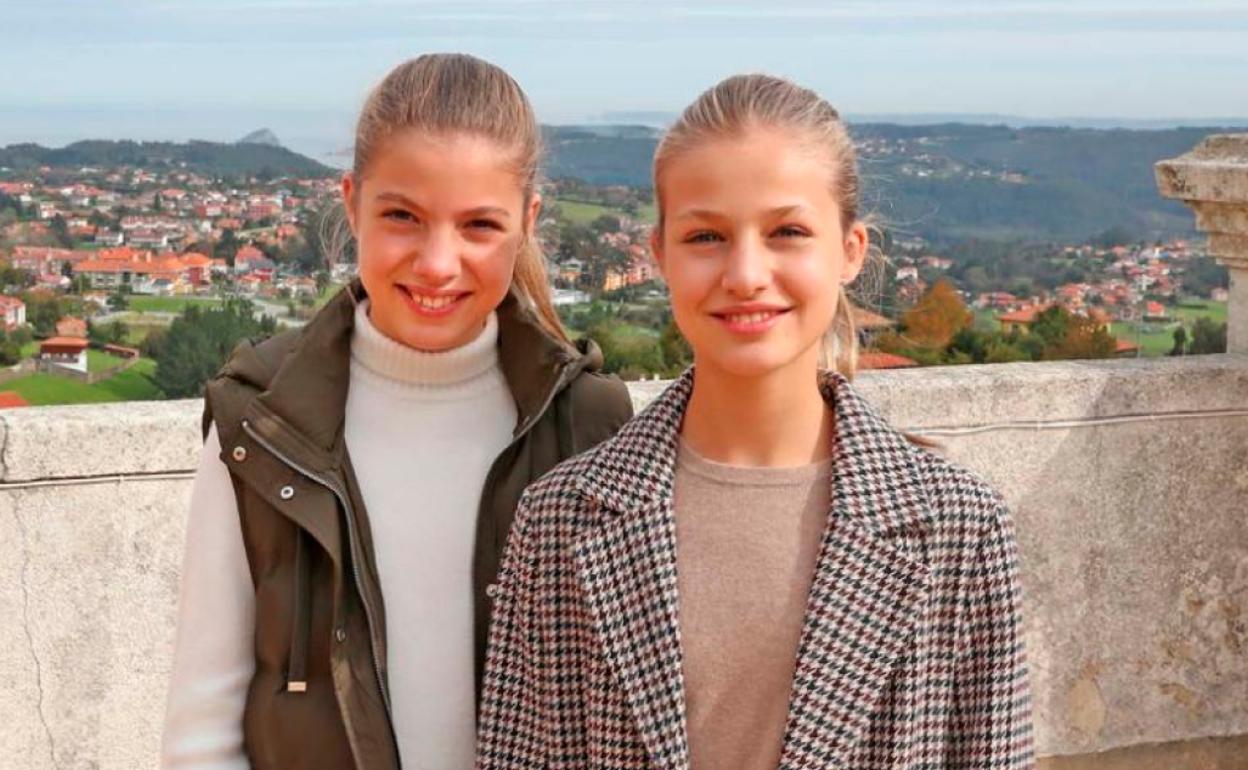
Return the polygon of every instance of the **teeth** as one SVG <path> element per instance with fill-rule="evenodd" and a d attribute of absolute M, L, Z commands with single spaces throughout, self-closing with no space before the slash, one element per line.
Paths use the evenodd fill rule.
<path fill-rule="evenodd" d="M 727 320 L 731 323 L 738 324 L 750 324 L 759 323 L 768 319 L 777 314 L 773 312 L 757 312 L 748 314 L 730 314 L 726 316 Z"/>
<path fill-rule="evenodd" d="M 441 296 L 433 297 L 417 294 L 409 291 L 410 295 L 417 304 L 424 308 L 431 309 L 441 309 L 452 303 L 456 298 L 452 296 Z"/>

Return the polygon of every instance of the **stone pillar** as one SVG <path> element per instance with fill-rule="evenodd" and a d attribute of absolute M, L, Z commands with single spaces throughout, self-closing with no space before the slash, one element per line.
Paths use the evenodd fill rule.
<path fill-rule="evenodd" d="M 1222 264 L 1228 267 L 1230 275 L 1228 318 L 1228 353 L 1248 355 L 1248 134 L 1210 135 L 1189 152 L 1176 158 L 1159 162 L 1155 166 L 1157 183 L 1162 196 L 1181 200 L 1195 211 L 1197 228 L 1208 234 L 1208 251 Z"/>

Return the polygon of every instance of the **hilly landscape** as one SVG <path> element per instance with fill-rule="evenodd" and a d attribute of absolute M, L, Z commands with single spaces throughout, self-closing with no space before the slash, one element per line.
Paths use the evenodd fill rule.
<path fill-rule="evenodd" d="M 897 232 L 917 235 L 936 242 L 978 238 L 1082 240 L 1111 229 L 1122 229 L 1141 239 L 1193 233 L 1192 215 L 1180 204 L 1160 198 L 1156 190 L 1152 164 L 1185 152 L 1217 128 L 1184 128 L 1145 130 L 989 126 L 961 124 L 911 126 L 864 122 L 850 127 L 860 152 L 864 208 Z M 546 131 L 549 177 L 576 177 L 595 184 L 650 185 L 650 159 L 659 133 L 646 127 L 550 127 Z"/>
<path fill-rule="evenodd" d="M 61 148 L 46 148 L 36 144 L 16 144 L 0 148 L 0 168 L 8 168 L 19 172 L 46 166 L 57 168 L 78 168 L 82 167 L 111 168 L 122 166 L 139 167 L 154 171 L 179 167 L 198 173 L 216 177 L 251 176 L 275 178 L 283 176 L 307 178 L 325 176 L 335 172 L 330 167 L 273 143 L 272 134 L 263 135 L 257 132 L 234 144 L 192 140 L 188 143 L 93 140 L 76 142 Z"/>
<path fill-rule="evenodd" d="M 1142 240 L 1192 235 L 1194 221 L 1182 204 L 1162 199 L 1155 190 L 1153 163 L 1185 152 L 1217 128 L 1119 129 L 993 126 L 958 123 L 927 125 L 861 123 L 850 126 L 861 158 L 863 210 L 900 236 L 918 236 L 939 245 L 970 239 L 1083 241 L 1111 230 Z M 236 143 L 190 142 L 81 141 L 54 150 L 29 143 L 0 148 L 0 168 L 22 173 L 44 166 L 65 168 L 135 166 L 155 170 L 181 168 L 220 178 L 324 177 L 339 171 L 281 146 L 271 132 L 260 129 Z M 545 126 L 546 174 L 551 179 L 572 178 L 596 185 L 650 186 L 650 162 L 660 132 L 643 125 Z"/>

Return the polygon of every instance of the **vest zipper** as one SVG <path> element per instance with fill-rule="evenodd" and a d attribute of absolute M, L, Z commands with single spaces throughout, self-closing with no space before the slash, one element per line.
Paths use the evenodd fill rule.
<path fill-rule="evenodd" d="M 364 608 L 370 636 L 370 650 L 379 689 L 388 718 L 392 719 L 389 694 L 385 683 L 374 637 L 375 633 L 372 608 L 364 591 L 359 568 L 358 539 L 353 512 L 346 496 L 335 484 L 292 460 L 255 432 L 246 419 L 241 424 L 243 429 L 251 438 L 299 474 L 332 492 L 344 509 L 350 544 L 352 570 L 357 590 Z"/>

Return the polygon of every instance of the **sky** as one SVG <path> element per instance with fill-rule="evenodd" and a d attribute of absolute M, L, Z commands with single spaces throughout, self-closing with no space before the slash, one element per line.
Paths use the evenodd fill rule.
<path fill-rule="evenodd" d="M 825 0 L 769 0 L 746 2 L 668 0 L 0 0 L 0 145 L 24 140 L 56 145 L 83 138 L 233 139 L 267 125 L 289 146 L 323 151 L 350 143 L 350 128 L 368 88 L 401 60 L 429 51 L 465 51 L 501 64 L 524 86 L 544 123 L 599 121 L 619 112 L 677 112 L 700 91 L 733 72 L 768 71 L 813 87 L 849 116 L 959 114 L 1170 120 L 1195 124 L 1248 116 L 1248 0 Z"/>

